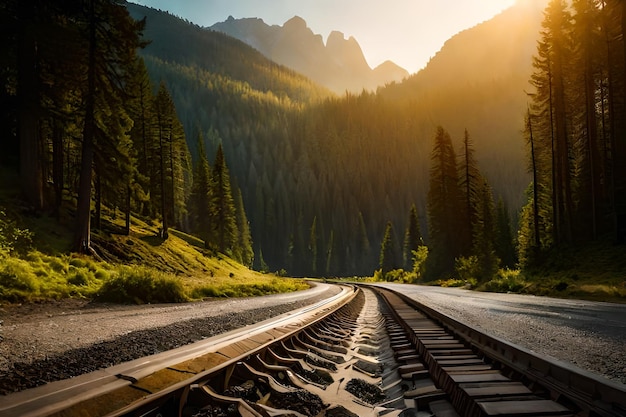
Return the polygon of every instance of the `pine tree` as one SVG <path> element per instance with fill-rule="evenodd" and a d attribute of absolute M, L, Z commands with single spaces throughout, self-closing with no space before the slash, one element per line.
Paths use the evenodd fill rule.
<path fill-rule="evenodd" d="M 433 150 L 431 156 L 431 163 L 427 210 L 428 210 L 430 250 L 426 268 L 427 279 L 435 279 L 452 272 L 454 268 L 455 258 L 461 255 L 461 248 L 457 233 L 463 226 L 459 215 L 463 210 L 455 152 L 449 135 L 440 125 L 437 129 Z"/>
<path fill-rule="evenodd" d="M 211 186 L 211 197 L 209 214 L 212 233 L 211 240 L 217 250 L 228 255 L 232 254 L 237 245 L 238 235 L 235 207 L 231 189 L 229 173 L 224 156 L 221 144 L 218 147 L 213 166 Z"/>
<path fill-rule="evenodd" d="M 381 248 L 379 260 L 379 265 L 381 269 L 382 276 L 386 278 L 388 273 L 393 270 L 397 268 L 396 251 L 394 242 L 395 238 L 394 236 L 392 223 L 388 222 L 386 226 L 384 236 L 381 244 Z"/>
<path fill-rule="evenodd" d="M 474 156 L 474 149 L 467 129 L 465 129 L 463 143 L 463 155 L 459 167 L 460 186 L 462 194 L 462 201 L 463 201 L 461 214 L 463 226 L 458 232 L 458 238 L 460 242 L 462 254 L 467 255 L 474 253 L 476 244 L 477 237 L 482 219 L 481 218 L 480 208 L 482 196 L 483 179 Z"/>
<path fill-rule="evenodd" d="M 497 257 L 500 259 L 502 267 L 510 268 L 514 268 L 517 262 L 515 252 L 514 242 L 509 212 L 504 200 L 500 196 L 496 208 L 496 235 L 494 245 Z"/>
<path fill-rule="evenodd" d="M 357 247 L 357 252 L 356 256 L 359 262 L 359 266 L 356 272 L 359 274 L 364 276 L 371 273 L 372 268 L 374 267 L 375 257 L 372 253 L 372 249 L 368 235 L 367 229 L 363 215 L 360 210 L 358 216 L 357 237 L 356 235 L 357 242 L 356 249 Z M 374 262 L 372 262 L 372 258 L 374 258 Z"/>
<path fill-rule="evenodd" d="M 155 142 L 155 154 L 158 160 L 158 164 L 154 164 L 156 172 L 153 173 L 153 187 L 151 190 L 151 198 L 155 199 L 158 198 L 162 223 L 161 236 L 164 240 L 168 238 L 168 231 L 172 214 L 170 209 L 173 198 L 171 194 L 172 186 L 172 173 L 169 169 L 172 156 L 170 152 L 170 143 L 172 139 L 172 133 L 175 115 L 174 110 L 174 105 L 164 82 L 161 82 L 156 96 L 154 100 L 154 109 L 156 126 L 155 127 L 157 138 Z"/>
<path fill-rule="evenodd" d="M 254 255 L 252 237 L 250 233 L 250 226 L 246 214 L 241 190 L 237 187 L 236 189 L 235 202 L 238 236 L 236 251 L 238 260 L 247 267 L 251 268 L 254 261 Z"/>
<path fill-rule="evenodd" d="M 84 21 L 87 27 L 86 42 L 86 56 L 87 82 L 83 92 L 85 104 L 80 175 L 77 206 L 77 218 L 74 245 L 76 251 L 90 253 L 90 212 L 92 188 L 92 169 L 94 161 L 94 152 L 105 147 L 108 136 L 106 123 L 116 117 L 105 120 L 99 119 L 99 116 L 110 110 L 117 114 L 117 105 L 122 96 L 134 59 L 136 49 L 141 46 L 140 35 L 146 21 L 138 22 L 131 19 L 126 8 L 114 0 L 100 1 L 90 0 L 84 13 Z"/>
<path fill-rule="evenodd" d="M 410 209 L 408 225 L 406 229 L 405 235 L 403 252 L 404 268 L 407 272 L 413 269 L 413 251 L 417 251 L 419 247 L 424 245 L 423 239 L 421 234 L 418 215 L 416 206 L 413 204 Z"/>
<path fill-rule="evenodd" d="M 326 257 L 325 276 L 330 278 L 331 274 L 335 255 L 334 252 L 335 247 L 334 234 L 334 230 L 331 230 L 326 252 Z"/>
<path fill-rule="evenodd" d="M 191 217 L 191 230 L 201 238 L 204 242 L 205 248 L 208 248 L 211 235 L 211 228 L 209 212 L 210 206 L 211 180 L 211 176 L 210 167 L 204 146 L 204 141 L 201 135 L 198 135 L 197 143 L 198 149 L 198 160 L 196 164 L 193 183 L 189 203 L 189 210 Z"/>
<path fill-rule="evenodd" d="M 131 98 L 127 103 L 129 114 L 133 121 L 133 126 L 130 132 L 137 167 L 136 176 L 133 186 L 132 194 L 136 205 L 135 210 L 143 215 L 152 216 L 156 211 L 156 207 L 152 207 L 152 202 L 149 197 L 151 188 L 151 175 L 158 170 L 153 166 L 156 162 L 155 153 L 156 147 L 154 143 L 156 139 L 153 128 L 157 125 L 154 119 L 152 85 L 143 59 L 138 57 L 135 62 L 132 77 L 129 83 L 128 87 Z"/>
<path fill-rule="evenodd" d="M 317 224 L 317 219 L 316 215 L 313 219 L 310 229 L 309 238 L 309 243 L 308 247 L 310 259 L 310 272 L 311 276 L 317 276 L 318 270 L 318 247 Z"/>
<path fill-rule="evenodd" d="M 479 215 L 480 220 L 476 228 L 476 235 L 473 247 L 473 251 L 478 259 L 480 278 L 484 281 L 492 280 L 498 269 L 500 261 L 496 254 L 494 243 L 496 236 L 496 225 L 492 190 L 485 179 L 480 189 Z"/>

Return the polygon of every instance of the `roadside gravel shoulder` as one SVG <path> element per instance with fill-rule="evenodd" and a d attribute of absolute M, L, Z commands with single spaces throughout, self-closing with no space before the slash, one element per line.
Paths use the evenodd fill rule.
<path fill-rule="evenodd" d="M 453 289 L 444 294 L 428 288 L 423 288 L 411 293 L 412 298 L 469 325 L 502 339 L 523 347 L 538 354 L 571 364 L 600 376 L 626 385 L 626 337 L 625 328 L 621 320 L 599 322 L 592 316 L 584 316 L 577 311 L 577 305 L 595 303 L 572 300 L 566 300 L 508 294 L 477 293 L 465 290 Z M 482 305 L 474 299 L 495 299 L 501 304 L 488 304 Z M 543 306 L 539 309 L 523 308 L 526 303 Z M 616 310 L 622 311 L 620 306 L 615 306 Z"/>
<path fill-rule="evenodd" d="M 0 308 L 0 395 L 71 377 L 177 347 L 270 318 L 322 300 L 339 292 L 338 287 L 317 283 L 311 289 L 294 293 L 238 299 L 221 299 L 185 304 L 167 304 L 136 306 L 126 306 L 96 303 L 77 300 L 67 300 L 37 304 L 4 306 Z"/>

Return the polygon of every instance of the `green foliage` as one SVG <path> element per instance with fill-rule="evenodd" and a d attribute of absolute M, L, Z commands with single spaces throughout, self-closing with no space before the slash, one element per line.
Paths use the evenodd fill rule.
<path fill-rule="evenodd" d="M 517 261 L 510 217 L 507 206 L 502 198 L 500 196 L 496 210 L 496 235 L 494 243 L 494 248 L 496 256 L 501 260 L 501 265 L 506 268 L 512 268 L 516 265 Z"/>
<path fill-rule="evenodd" d="M 450 278 L 452 279 L 439 280 L 435 281 L 435 285 L 442 287 L 465 287 L 474 288 L 476 285 L 476 279 L 465 280 L 461 279 L 456 279 Z"/>
<path fill-rule="evenodd" d="M 136 266 L 120 267 L 116 273 L 104 282 L 98 294 L 98 300 L 119 303 L 143 304 L 158 303 L 184 302 L 189 300 L 185 292 L 184 287 L 180 279 L 152 268 Z"/>
<path fill-rule="evenodd" d="M 624 13 L 621 2 L 573 1 L 552 0 L 545 10 L 540 37 L 533 60 L 534 71 L 530 79 L 533 88 L 529 95 L 531 101 L 525 121 L 529 168 L 533 175 L 532 192 L 528 192 L 528 203 L 522 213 L 519 236 L 520 263 L 526 273 L 544 266 L 546 260 L 573 244 L 584 242 L 590 246 L 610 235 L 618 242 L 626 241 L 622 225 L 626 215 L 626 148 L 623 141 L 614 140 L 625 136 L 626 126 L 622 109 L 626 100 L 623 75 L 626 65 L 624 58 L 624 25 L 618 17 Z M 613 149 L 610 155 L 605 152 L 609 148 Z M 555 258 L 548 262 L 561 262 Z M 622 39 L 615 42 L 606 39 Z"/>
<path fill-rule="evenodd" d="M 188 206 L 189 206 L 191 225 L 193 232 L 199 236 L 204 242 L 205 248 L 209 248 L 211 237 L 211 231 L 210 218 L 207 214 L 210 207 L 211 179 L 210 167 L 205 150 L 203 137 L 199 136 L 197 148 L 199 153 L 196 161 L 192 188 Z"/>
<path fill-rule="evenodd" d="M 221 145 L 219 145 L 216 155 L 211 176 L 211 182 L 209 208 L 208 214 L 211 230 L 211 242 L 218 251 L 227 254 L 232 255 L 235 249 L 239 248 L 238 242 L 239 232 L 237 226 L 237 216 L 232 192 L 230 182 L 230 176 Z"/>
<path fill-rule="evenodd" d="M 472 280 L 477 281 L 481 280 L 481 270 L 478 257 L 474 255 L 467 257 L 460 257 L 455 260 L 455 271 L 459 278 L 464 281 L 468 281 Z"/>
<path fill-rule="evenodd" d="M 419 220 L 416 206 L 413 204 L 410 209 L 408 225 L 406 229 L 403 250 L 403 260 L 405 269 L 413 268 L 412 257 L 413 259 L 413 252 L 418 250 L 421 245 L 423 245 L 423 241 L 420 229 Z"/>
<path fill-rule="evenodd" d="M 426 270 L 427 261 L 429 253 L 429 250 L 427 246 L 421 245 L 416 250 L 412 251 L 412 257 L 413 269 L 412 271 L 415 276 L 415 281 L 420 281 L 424 278 Z"/>
<path fill-rule="evenodd" d="M 391 222 L 388 222 L 385 231 L 382 243 L 381 244 L 380 261 L 379 263 L 383 276 L 385 276 L 391 271 L 397 268 L 397 263 L 395 245 L 395 238 Z"/>
<path fill-rule="evenodd" d="M 1 264 L 0 275 L 0 286 L 4 287 L 4 289 L 11 289 L 26 292 L 36 292 L 38 288 L 38 279 L 36 275 L 28 262 L 20 259 L 7 257 L 0 259 Z"/>
<path fill-rule="evenodd" d="M 273 294 L 291 292 L 308 288 L 308 285 L 299 280 L 274 278 L 267 282 L 263 283 L 237 284 L 205 285 L 193 289 L 190 296 L 195 299 L 210 298 L 250 297 L 255 296 L 260 296 Z"/>
<path fill-rule="evenodd" d="M 245 266 L 251 268 L 254 261 L 253 243 L 250 231 L 250 225 L 246 214 L 241 191 L 237 188 L 234 198 L 235 202 L 236 223 L 238 234 L 237 239 L 237 243 L 234 248 L 235 259 L 237 260 Z"/>
<path fill-rule="evenodd" d="M 104 277 L 108 276 L 107 264 L 96 264 L 93 260 L 85 258 L 74 258 L 67 256 L 54 256 L 46 255 L 36 251 L 31 251 L 23 258 L 8 256 L 0 259 L 0 300 L 12 302 L 26 302 L 44 299 L 55 299 L 69 297 L 92 297 L 99 288 Z"/>
<path fill-rule="evenodd" d="M 430 179 L 428 195 L 428 211 L 430 247 L 430 254 L 426 271 L 430 279 L 442 277 L 452 272 L 454 268 L 454 261 L 461 253 L 463 240 L 459 238 L 459 231 L 464 230 L 463 217 L 458 215 L 463 212 L 462 195 L 457 168 L 456 156 L 450 135 L 440 125 L 436 132 L 431 158 Z"/>
<path fill-rule="evenodd" d="M 26 251 L 32 243 L 32 233 L 27 229 L 23 229 L 18 227 L 15 221 L 10 219 L 2 208 L 0 208 L 0 258 L 8 255 L 15 251 L 22 252 Z"/>
<path fill-rule="evenodd" d="M 491 280 L 485 283 L 483 287 L 486 291 L 506 293 L 510 292 L 517 293 L 521 292 L 530 285 L 525 280 L 519 269 L 518 270 L 500 269 L 495 277 Z"/>

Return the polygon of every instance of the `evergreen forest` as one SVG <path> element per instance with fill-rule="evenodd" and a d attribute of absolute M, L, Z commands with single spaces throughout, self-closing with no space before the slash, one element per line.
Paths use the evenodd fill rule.
<path fill-rule="evenodd" d="M 616 274 L 626 267 L 626 2 L 614 0 L 551 0 L 538 12 L 520 5 L 450 40 L 425 69 L 402 81 L 359 93 L 336 94 L 288 68 L 276 64 L 242 42 L 164 12 L 116 0 L 69 2 L 52 0 L 7 1 L 0 4 L 0 16 L 4 42 L 0 43 L 1 170 L 19 178 L 23 212 L 60 219 L 70 210 L 74 237 L 71 251 L 99 257 L 107 244 L 91 235 L 101 227 L 103 209 L 120 211 L 126 221 L 123 233 L 129 234 L 132 216 L 157 222 L 159 239 L 167 240 L 172 229 L 195 236 L 210 254 L 223 254 L 259 272 L 280 271 L 294 277 L 343 277 L 375 275 L 378 279 L 420 282 L 452 278 L 478 286 L 519 267 L 530 274 L 560 268 L 564 253 L 580 254 L 600 247 Z M 515 32 L 516 37 L 492 36 L 496 30 Z"/>

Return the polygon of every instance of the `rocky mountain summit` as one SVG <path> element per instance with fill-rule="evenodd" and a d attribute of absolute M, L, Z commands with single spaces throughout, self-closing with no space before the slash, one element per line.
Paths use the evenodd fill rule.
<path fill-rule="evenodd" d="M 235 19 L 230 16 L 226 21 L 212 25 L 210 29 L 225 33 L 250 45 L 272 60 L 305 75 L 314 81 L 340 94 L 346 91 L 360 92 L 364 89 L 373 90 L 390 82 L 400 81 L 410 75 L 407 71 L 389 60 L 373 69 L 369 66 L 357 41 L 354 37 L 345 38 L 344 34 L 338 31 L 330 32 L 325 44 L 322 35 L 313 32 L 302 17 L 295 16 L 282 26 L 266 24 L 262 19 L 256 18 Z"/>

